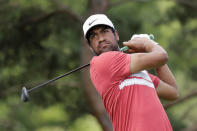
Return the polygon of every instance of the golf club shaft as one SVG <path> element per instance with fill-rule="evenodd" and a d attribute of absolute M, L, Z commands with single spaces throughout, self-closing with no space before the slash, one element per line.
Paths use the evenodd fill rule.
<path fill-rule="evenodd" d="M 46 83 L 43 83 L 39 85 L 28 90 L 26 91 L 30 92 L 35 89 L 39 88 L 40 87 L 48 84 L 59 79 L 68 75 L 74 72 L 86 67 L 90 65 L 89 63 L 87 64 L 86 64 L 77 68 L 66 73 L 62 75 L 57 77 L 45 82 Z"/>
<path fill-rule="evenodd" d="M 62 75 L 48 81 L 46 81 L 46 82 L 39 85 L 28 90 L 27 91 L 27 92 L 31 92 L 33 90 L 48 84 L 59 79 L 72 73 L 85 67 L 89 66 L 91 64 L 87 63 L 89 64 L 86 64 L 77 68 L 66 73 Z M 124 47 L 123 47 L 119 50 L 122 51 L 123 51 L 123 52 L 128 50 L 130 48 L 126 46 Z M 154 38 L 155 37 L 151 34 L 150 33 L 149 38 L 153 40 Z"/>

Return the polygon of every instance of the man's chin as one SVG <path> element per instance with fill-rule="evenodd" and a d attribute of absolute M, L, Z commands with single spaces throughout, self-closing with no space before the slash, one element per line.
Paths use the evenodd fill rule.
<path fill-rule="evenodd" d="M 98 56 L 103 53 L 105 53 L 113 50 L 103 50 L 97 53 L 95 52 L 97 56 Z"/>
<path fill-rule="evenodd" d="M 109 52 L 110 51 L 114 51 L 110 48 L 111 49 L 108 48 L 106 48 L 102 50 L 102 53 Z"/>
<path fill-rule="evenodd" d="M 104 53 L 111 51 L 118 51 L 118 49 L 109 48 L 105 48 L 101 50 L 100 51 L 100 52 L 96 54 L 99 55 L 101 54 Z"/>

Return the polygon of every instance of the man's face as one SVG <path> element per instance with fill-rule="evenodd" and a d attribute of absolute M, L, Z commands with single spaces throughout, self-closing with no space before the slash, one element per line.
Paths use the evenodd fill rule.
<path fill-rule="evenodd" d="M 91 47 L 97 55 L 101 55 L 99 54 L 110 51 L 118 51 L 119 49 L 118 43 L 119 39 L 119 37 L 117 31 L 113 32 L 111 28 L 107 26 L 99 25 L 101 26 L 97 26 L 90 30 L 89 35 L 89 42 Z"/>

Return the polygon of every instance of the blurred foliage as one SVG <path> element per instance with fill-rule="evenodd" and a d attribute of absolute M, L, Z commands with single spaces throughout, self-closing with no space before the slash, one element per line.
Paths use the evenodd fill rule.
<path fill-rule="evenodd" d="M 82 82 L 80 78 L 80 72 L 77 72 L 67 77 L 57 81 L 43 88 L 31 93 L 31 102 L 27 103 L 20 102 L 20 95 L 21 87 L 24 86 L 31 88 L 38 84 L 71 70 L 79 66 L 80 62 L 82 27 L 81 23 L 71 19 L 68 15 L 60 13 L 39 22 L 31 22 L 34 20 L 52 12 L 58 8 L 58 1 L 53 0 L 49 1 L 35 0 L 17 0 L 13 1 L 9 0 L 0 0 L 0 84 L 0 131 L 63 131 L 67 130 L 72 131 L 84 130 L 89 131 L 96 131 L 101 129 L 89 108 L 83 92 Z M 169 65 L 176 77 L 180 92 L 180 96 L 184 96 L 196 88 L 197 72 L 197 21 L 196 8 L 191 8 L 186 4 L 180 4 L 173 1 L 154 1 L 140 2 L 136 0 L 112 7 L 107 11 L 107 15 L 111 18 L 116 28 L 119 32 L 120 38 L 120 46 L 122 46 L 122 42 L 128 40 L 135 33 L 141 33 L 154 34 L 155 40 L 167 50 L 169 55 Z M 191 106 L 196 104 L 196 98 L 168 109 L 168 113 L 170 117 L 173 128 L 178 131 L 191 125 L 195 122 L 197 117 L 196 106 Z M 89 13 L 88 0 L 79 1 L 77 0 L 62 0 L 62 6 L 65 5 L 82 16 L 86 17 Z M 183 117 L 183 113 L 190 109 L 188 117 Z M 112 2 L 117 2 L 117 0 L 112 0 Z"/>

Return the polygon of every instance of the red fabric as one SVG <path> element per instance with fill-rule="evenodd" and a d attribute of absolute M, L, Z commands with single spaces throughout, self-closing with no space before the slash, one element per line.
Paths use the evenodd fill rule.
<path fill-rule="evenodd" d="M 157 88 L 160 81 L 161 80 L 157 77 L 149 73 L 149 75 L 152 80 L 155 87 L 156 88 Z"/>
<path fill-rule="evenodd" d="M 145 71 L 140 72 L 136 74 L 131 74 L 129 64 L 130 66 L 130 55 L 121 52 L 111 51 L 101 54 L 100 56 L 96 56 L 91 60 L 90 65 L 90 71 L 91 79 L 94 85 L 101 96 L 106 109 L 111 119 L 113 125 L 114 131 L 171 131 L 172 129 L 169 121 L 165 111 L 162 106 L 156 92 L 155 87 L 157 87 L 159 83 L 159 79 L 155 76 L 149 74 Z"/>

